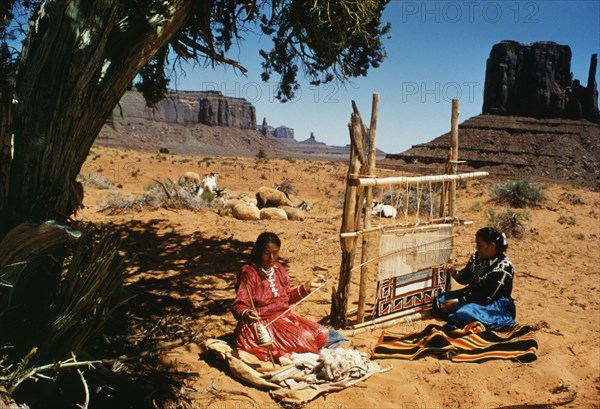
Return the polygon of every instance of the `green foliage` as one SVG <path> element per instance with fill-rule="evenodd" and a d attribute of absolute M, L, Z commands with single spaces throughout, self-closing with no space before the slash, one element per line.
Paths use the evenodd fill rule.
<path fill-rule="evenodd" d="M 495 209 L 492 208 L 488 210 L 488 225 L 496 229 L 505 233 L 507 237 L 522 238 L 528 233 L 528 222 L 530 219 L 530 214 L 525 210 L 516 210 L 507 208 L 503 208 L 499 213 L 496 213 Z"/>
<path fill-rule="evenodd" d="M 506 203 L 513 207 L 522 208 L 529 206 L 539 206 L 544 199 L 544 193 L 542 189 L 527 179 L 521 179 L 514 181 L 508 181 L 504 183 L 497 184 L 493 186 L 491 195 L 493 200 L 498 203 Z"/>
<path fill-rule="evenodd" d="M 381 15 L 389 0 L 378 1 L 374 0 L 357 1 L 353 0 L 314 2 L 303 1 L 287 2 L 274 2 L 271 16 L 262 15 L 260 22 L 263 33 L 273 37 L 273 47 L 269 52 L 261 50 L 260 54 L 264 58 L 262 80 L 269 81 L 273 72 L 281 76 L 276 97 L 284 102 L 290 100 L 298 89 L 297 75 L 301 65 L 314 86 L 331 81 L 335 78 L 340 79 L 351 77 L 366 76 L 369 68 L 378 67 L 386 56 L 381 40 L 390 30 L 390 24 L 381 24 Z"/>

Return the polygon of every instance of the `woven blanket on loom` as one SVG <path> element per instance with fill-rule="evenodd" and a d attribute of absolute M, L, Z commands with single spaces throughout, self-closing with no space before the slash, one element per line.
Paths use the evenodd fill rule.
<path fill-rule="evenodd" d="M 423 331 L 405 335 L 383 331 L 373 351 L 373 358 L 396 358 L 412 360 L 428 355 L 432 355 L 458 362 L 480 362 L 492 359 L 512 359 L 524 362 L 530 362 L 537 359 L 536 353 L 538 346 L 537 342 L 534 338 L 534 330 L 531 326 L 517 324 L 505 327 L 501 330 L 487 330 L 484 325 L 478 322 L 474 322 L 461 329 L 450 330 L 435 324 L 428 325 Z"/>

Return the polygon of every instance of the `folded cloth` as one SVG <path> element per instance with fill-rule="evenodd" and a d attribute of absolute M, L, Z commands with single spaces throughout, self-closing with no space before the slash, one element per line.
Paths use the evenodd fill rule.
<path fill-rule="evenodd" d="M 455 292 L 451 292 L 440 295 L 432 304 L 432 316 L 443 319 L 448 322 L 447 327 L 450 329 L 455 329 L 462 328 L 471 323 L 477 321 L 483 324 L 489 329 L 494 329 L 515 324 L 516 308 L 513 300 L 505 297 L 501 297 L 485 305 L 474 303 L 468 303 L 461 306 L 449 313 L 445 313 L 441 311 L 439 305 L 448 299 L 452 297 Z"/>
<path fill-rule="evenodd" d="M 430 324 L 422 331 L 406 335 L 397 334 L 383 331 L 372 353 L 372 358 L 397 358 L 411 360 L 417 359 L 427 355 L 434 355 L 457 362 L 480 362 L 492 359 L 512 359 L 524 362 L 530 362 L 537 359 L 536 353 L 538 346 L 537 342 L 534 338 L 534 330 L 531 326 L 515 324 L 494 330 L 486 329 L 485 325 L 477 321 L 458 329 L 451 329 L 434 324 Z"/>
<path fill-rule="evenodd" d="M 348 340 L 344 336 L 337 331 L 333 329 L 328 329 L 329 336 L 326 346 L 325 344 L 325 348 L 336 348 L 339 344 L 337 343 Z"/>

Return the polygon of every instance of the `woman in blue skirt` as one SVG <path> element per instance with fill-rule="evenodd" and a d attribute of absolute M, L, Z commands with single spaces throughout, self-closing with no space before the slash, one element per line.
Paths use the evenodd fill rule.
<path fill-rule="evenodd" d="M 511 297 L 514 273 L 512 264 L 504 253 L 508 247 L 504 233 L 499 232 L 491 227 L 486 227 L 476 231 L 476 251 L 463 269 L 458 271 L 451 268 L 450 273 L 457 282 L 466 286 L 459 290 L 447 292 L 434 299 L 432 312 L 434 317 L 448 320 L 448 326 L 460 328 L 475 321 L 481 322 L 489 329 L 494 329 L 508 325 L 515 324 L 516 310 L 514 302 Z"/>

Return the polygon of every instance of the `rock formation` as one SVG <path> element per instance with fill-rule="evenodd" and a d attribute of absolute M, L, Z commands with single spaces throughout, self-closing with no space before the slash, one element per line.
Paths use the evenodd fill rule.
<path fill-rule="evenodd" d="M 283 126 L 279 126 L 279 127 L 273 129 L 271 133 L 274 137 L 279 138 L 288 138 L 294 139 L 294 129 L 287 127 Z"/>
<path fill-rule="evenodd" d="M 262 134 L 265 135 L 269 134 L 276 138 L 284 138 L 294 140 L 294 129 L 284 126 L 280 126 L 275 128 L 269 125 L 268 124 L 266 118 L 264 118 L 261 126 L 258 127 L 258 131 Z"/>
<path fill-rule="evenodd" d="M 559 180 L 600 189 L 600 128 L 598 110 L 598 92 L 595 77 L 597 66 L 597 55 L 592 56 L 587 87 L 581 86 L 577 80 L 573 81 L 570 71 L 571 51 L 568 46 L 547 42 L 524 45 L 508 40 L 493 46 L 487 66 L 483 108 L 483 114 L 466 120 L 459 125 L 459 160 L 466 162 L 460 165 L 460 171 L 485 170 L 495 177 L 515 179 L 525 177 L 550 180 Z M 450 147 L 450 134 L 447 133 L 429 142 L 413 146 L 401 154 L 389 154 L 378 166 L 425 173 L 443 173 Z"/>
<path fill-rule="evenodd" d="M 335 160 L 347 160 L 349 153 L 349 147 L 329 146 L 312 138 L 309 143 L 294 140 L 294 129 L 283 126 L 272 128 L 264 117 L 261 126 L 256 126 L 255 106 L 242 99 L 226 97 L 216 92 L 204 92 L 180 91 L 171 93 L 153 108 L 147 107 L 141 93 L 132 91 L 126 93 L 101 131 L 95 143 L 103 146 L 157 152 L 168 152 L 174 154 L 193 154 L 235 156 L 255 156 L 261 149 L 270 157 L 290 157 Z M 386 154 L 378 150 L 378 158 Z"/>
<path fill-rule="evenodd" d="M 217 92 L 178 92 L 168 94 L 166 98 L 158 102 L 155 107 L 146 107 L 142 94 L 131 90 L 125 94 L 111 116 L 109 123 L 127 117 L 130 121 L 139 119 L 183 125 L 203 124 L 211 126 L 223 126 L 244 129 L 256 129 L 256 117 L 255 108 L 252 104 L 241 98 L 228 98 Z"/>
<path fill-rule="evenodd" d="M 600 189 L 600 125 L 582 119 L 574 120 L 557 118 L 551 119 L 541 119 L 526 117 L 484 114 L 469 119 L 459 125 L 459 160 L 466 162 L 458 166 L 460 171 L 488 171 L 494 177 L 517 179 L 527 177 L 544 180 L 557 180 Z M 377 166 L 431 173 L 444 173 L 444 167 L 450 148 L 450 134 L 447 133 L 429 142 L 412 146 L 409 150 L 399 154 L 388 154 L 383 162 Z"/>
<path fill-rule="evenodd" d="M 588 77 L 587 86 L 583 87 L 578 80 L 573 80 L 571 72 L 571 50 L 569 46 L 557 44 L 553 42 L 539 42 L 525 45 L 512 41 L 503 41 L 493 46 L 487 62 L 483 107 L 482 113 L 526 116 L 538 118 L 566 118 L 575 119 L 584 118 L 600 124 L 600 115 L 598 109 L 598 90 L 595 78 L 597 66 L 597 54 L 592 55 Z"/>

